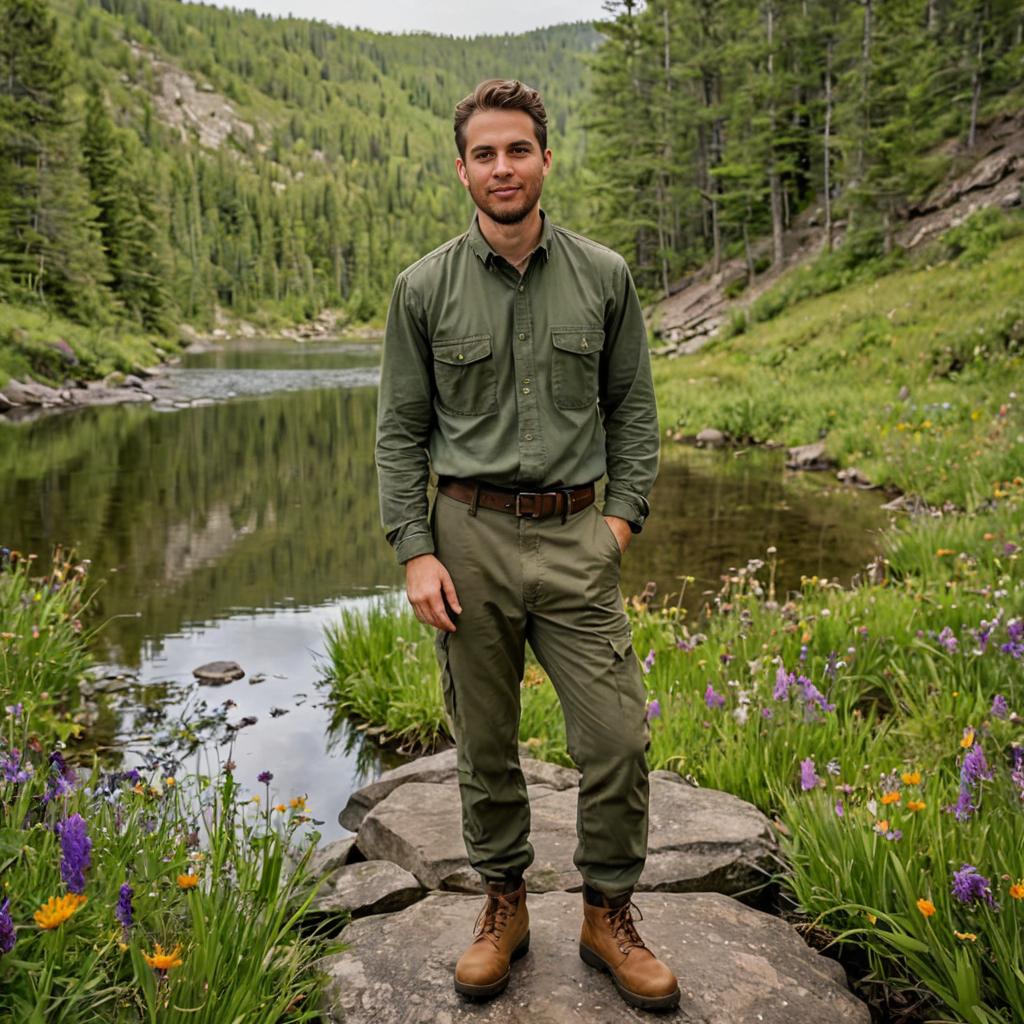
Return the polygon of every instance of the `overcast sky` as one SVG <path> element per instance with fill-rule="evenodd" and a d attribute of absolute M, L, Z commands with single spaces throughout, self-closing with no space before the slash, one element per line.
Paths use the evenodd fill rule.
<path fill-rule="evenodd" d="M 603 16 L 601 0 L 516 0 L 498 7 L 472 0 L 384 0 L 374 3 L 345 0 L 232 0 L 232 2 L 218 2 L 218 6 L 255 10 L 260 13 L 316 19 L 350 27 L 360 27 L 387 32 L 425 31 L 451 35 L 467 35 L 515 33 L 566 22 L 595 20 Z"/>

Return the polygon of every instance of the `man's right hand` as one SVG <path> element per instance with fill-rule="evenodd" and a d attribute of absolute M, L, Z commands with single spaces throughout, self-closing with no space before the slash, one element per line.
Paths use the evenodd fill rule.
<path fill-rule="evenodd" d="M 413 557 L 405 563 L 407 596 L 417 618 L 424 623 L 449 632 L 454 632 L 456 628 L 448 614 L 444 602 L 457 614 L 462 612 L 450 573 L 432 553 Z"/>

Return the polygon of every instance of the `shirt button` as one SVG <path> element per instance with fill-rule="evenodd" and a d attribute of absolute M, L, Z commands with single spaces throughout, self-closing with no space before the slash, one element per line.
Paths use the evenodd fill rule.
<path fill-rule="evenodd" d="M 523 379 L 522 384 L 525 385 L 529 385 L 530 383 L 530 377 L 529 379 L 528 377 Z"/>
<path fill-rule="evenodd" d="M 532 441 L 534 438 L 532 434 L 527 434 L 523 436 L 526 441 Z"/>
<path fill-rule="evenodd" d="M 525 395 L 527 395 L 530 393 L 530 389 L 528 387 L 524 387 L 521 392 Z"/>
<path fill-rule="evenodd" d="M 526 286 L 520 285 L 518 289 L 519 292 L 521 293 L 525 291 L 525 287 Z"/>
<path fill-rule="evenodd" d="M 462 353 L 458 353 L 457 356 L 457 360 L 461 361 L 462 360 L 464 359 L 464 354 Z"/>
<path fill-rule="evenodd" d="M 526 335 L 524 334 L 526 333 L 519 333 L 518 336 L 518 340 L 522 341 L 525 340 Z"/>

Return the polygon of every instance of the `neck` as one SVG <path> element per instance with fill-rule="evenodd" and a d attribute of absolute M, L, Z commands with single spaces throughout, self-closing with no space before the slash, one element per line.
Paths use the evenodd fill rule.
<path fill-rule="evenodd" d="M 477 213 L 479 225 L 484 238 L 492 249 L 513 265 L 523 260 L 540 242 L 543 224 L 538 203 L 522 221 L 511 224 L 502 224 L 492 219 L 483 211 L 478 208 Z"/>

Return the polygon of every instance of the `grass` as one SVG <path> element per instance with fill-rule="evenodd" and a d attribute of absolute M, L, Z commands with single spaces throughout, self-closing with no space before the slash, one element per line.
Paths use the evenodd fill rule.
<path fill-rule="evenodd" d="M 713 426 L 740 443 L 805 444 L 825 437 L 827 452 L 843 466 L 855 466 L 873 482 L 916 494 L 938 506 L 947 501 L 970 510 L 989 500 L 1002 482 L 1024 474 L 1024 403 L 1018 381 L 1024 380 L 1024 297 L 1020 285 L 1020 267 L 1024 262 L 1024 216 L 987 214 L 955 230 L 906 265 L 882 274 L 892 263 L 870 263 L 860 279 L 850 270 L 851 283 L 830 265 L 840 257 L 825 257 L 820 266 L 792 271 L 752 307 L 762 321 L 745 323 L 742 333 L 716 339 L 697 354 L 681 360 L 655 360 L 654 373 L 663 427 L 690 437 Z"/>

